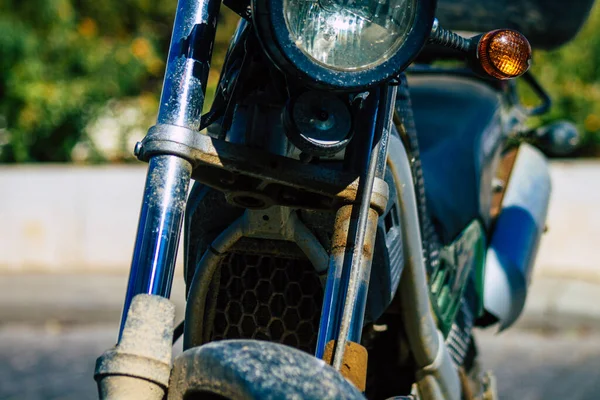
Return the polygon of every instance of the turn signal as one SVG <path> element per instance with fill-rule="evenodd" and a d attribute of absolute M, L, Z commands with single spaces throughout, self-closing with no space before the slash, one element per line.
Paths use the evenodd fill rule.
<path fill-rule="evenodd" d="M 480 38 L 477 48 L 477 55 L 479 63 L 485 72 L 496 79 L 508 79 L 518 77 L 522 75 L 529 69 L 531 62 L 532 50 L 528 41 L 525 36 L 515 30 L 502 29 L 489 32 Z"/>

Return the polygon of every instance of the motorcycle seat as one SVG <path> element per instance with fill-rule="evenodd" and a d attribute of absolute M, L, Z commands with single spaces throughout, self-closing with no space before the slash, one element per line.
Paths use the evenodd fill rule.
<path fill-rule="evenodd" d="M 501 100 L 500 93 L 489 85 L 475 78 L 451 76 L 419 75 L 408 79 L 422 163 L 427 203 L 430 216 L 444 244 L 448 244 L 472 221 L 478 218 L 487 226 L 488 224 L 495 162 L 500 158 L 501 136 L 500 114 Z"/>

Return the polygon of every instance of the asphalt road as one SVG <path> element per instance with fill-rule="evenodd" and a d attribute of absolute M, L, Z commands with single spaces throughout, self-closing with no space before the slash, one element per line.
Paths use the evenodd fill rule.
<path fill-rule="evenodd" d="M 600 333 L 566 332 L 559 334 L 544 334 L 527 331 L 512 331 L 495 337 L 489 333 L 479 334 L 483 366 L 494 370 L 498 378 L 499 390 L 502 399 L 536 400 L 547 399 L 593 400 L 600 399 Z M 38 328 L 8 326 L 0 328 L 0 399 L 38 400 L 69 399 L 94 399 L 96 395 L 92 376 L 95 358 L 114 341 L 116 330 L 107 326 L 66 329 L 59 326 L 49 326 Z"/>

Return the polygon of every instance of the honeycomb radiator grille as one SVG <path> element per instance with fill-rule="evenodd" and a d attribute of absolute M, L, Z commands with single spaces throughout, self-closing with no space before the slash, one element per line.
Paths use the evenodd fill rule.
<path fill-rule="evenodd" d="M 211 340 L 232 339 L 242 338 L 272 341 L 288 345 L 307 352 L 314 352 L 317 337 L 323 294 L 323 290 L 318 276 L 309 260 L 267 255 L 263 256 L 240 253 L 229 253 L 221 263 L 220 281 Z"/>

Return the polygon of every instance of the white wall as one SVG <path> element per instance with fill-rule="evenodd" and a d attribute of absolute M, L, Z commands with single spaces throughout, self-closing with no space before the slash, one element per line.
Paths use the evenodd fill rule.
<path fill-rule="evenodd" d="M 600 162 L 591 160 L 589 161 L 574 161 L 552 162 L 551 167 L 551 173 L 553 189 L 547 225 L 548 231 L 543 237 L 538 256 L 538 261 L 536 273 L 548 276 L 579 278 L 585 280 L 600 282 Z"/>
<path fill-rule="evenodd" d="M 130 263 L 146 171 L 144 163 L 130 166 L 93 166 L 88 167 L 64 165 L 0 166 L 0 272 L 46 271 L 55 272 L 127 272 Z M 584 279 L 600 280 L 600 264 L 597 251 L 600 247 L 600 162 L 592 161 L 552 162 L 553 196 L 548 224 L 549 230 L 542 242 L 536 273 L 555 276 L 576 275 Z"/>
<path fill-rule="evenodd" d="M 0 269 L 7 271 L 99 271 L 125 271 L 130 263 L 146 172 L 145 164 L 132 166 L 114 166 L 88 167 L 59 165 L 0 167 Z"/>

